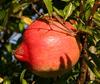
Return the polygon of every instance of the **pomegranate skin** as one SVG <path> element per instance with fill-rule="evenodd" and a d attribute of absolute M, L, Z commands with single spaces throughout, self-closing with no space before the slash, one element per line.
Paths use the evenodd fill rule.
<path fill-rule="evenodd" d="M 50 18 L 48 21 L 46 21 L 42 19 L 37 19 L 39 20 L 34 21 L 25 31 L 23 35 L 23 38 L 22 42 L 19 46 L 15 51 L 15 56 L 19 61 L 24 62 L 25 62 L 30 70 L 37 75 L 41 76 L 42 77 L 54 77 L 62 75 L 67 71 L 73 67 L 77 62 L 79 58 L 80 54 L 80 51 L 79 44 L 76 39 L 76 38 L 67 34 L 65 30 L 66 30 L 66 28 L 58 22 L 56 20 L 52 20 L 51 22 Z M 71 30 L 75 30 L 75 28 L 68 22 L 65 23 L 65 24 L 67 28 Z"/>

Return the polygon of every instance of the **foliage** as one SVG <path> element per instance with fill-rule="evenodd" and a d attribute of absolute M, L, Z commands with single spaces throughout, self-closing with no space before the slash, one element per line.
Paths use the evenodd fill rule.
<path fill-rule="evenodd" d="M 42 84 L 46 83 L 47 84 L 51 84 L 52 81 L 58 84 L 68 84 L 79 83 L 82 76 L 82 72 L 83 68 L 87 71 L 83 73 L 86 73 L 83 77 L 86 79 L 82 80 L 84 83 L 91 84 L 99 84 L 100 82 L 100 1 L 98 0 L 58 0 L 60 1 L 54 0 L 43 0 L 44 1 L 37 0 L 0 0 L 0 83 L 7 84 L 16 84 L 20 83 L 25 84 Z M 78 30 L 77 34 L 82 44 L 82 53 L 79 61 L 73 68 L 73 69 L 66 74 L 60 78 L 57 79 L 57 81 L 53 81 L 51 78 L 47 78 L 47 79 L 36 76 L 34 74 L 27 70 L 25 71 L 26 68 L 23 63 L 21 63 L 14 58 L 13 54 L 14 50 L 20 42 L 21 41 L 21 37 L 26 25 L 24 20 L 21 18 L 24 16 L 30 18 L 32 18 L 34 15 L 36 18 L 43 14 L 43 12 L 40 11 L 41 7 L 44 11 L 46 14 L 48 9 L 49 16 L 50 15 L 51 17 L 53 12 L 55 12 L 57 15 L 65 20 L 70 21 Z M 82 65 L 87 66 L 89 67 L 82 67 Z"/>

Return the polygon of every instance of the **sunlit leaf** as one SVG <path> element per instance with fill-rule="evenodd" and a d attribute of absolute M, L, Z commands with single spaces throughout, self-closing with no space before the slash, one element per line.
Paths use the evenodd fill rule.
<path fill-rule="evenodd" d="M 71 1 L 69 0 L 60 0 L 66 2 Z"/>
<path fill-rule="evenodd" d="M 73 11 L 73 5 L 74 4 L 70 3 L 63 9 L 65 10 L 63 10 L 65 18 L 64 16 L 65 21 L 72 13 Z"/>
<path fill-rule="evenodd" d="M 21 20 L 28 25 L 30 25 L 32 23 L 32 19 L 30 19 L 30 18 L 25 16 L 21 16 Z"/>
<path fill-rule="evenodd" d="M 6 47 L 6 48 L 9 53 L 12 51 L 12 45 L 10 44 L 8 44 L 4 46 Z"/>
<path fill-rule="evenodd" d="M 3 84 L 11 84 L 11 80 L 10 82 L 9 78 L 6 77 L 3 82 Z"/>
<path fill-rule="evenodd" d="M 59 10 L 55 7 L 53 7 L 55 12 L 59 15 L 63 17 L 64 17 L 64 15 L 63 10 Z"/>
<path fill-rule="evenodd" d="M 23 32 L 25 23 L 22 21 L 19 23 L 19 31 L 22 32 Z"/>
<path fill-rule="evenodd" d="M 26 9 L 30 4 L 31 3 L 25 3 L 21 4 L 21 6 L 22 10 Z"/>
<path fill-rule="evenodd" d="M 91 8 L 94 4 L 95 0 L 87 0 L 85 5 L 86 5 L 90 4 L 91 6 Z"/>
<path fill-rule="evenodd" d="M 14 9 L 13 7 L 13 13 L 16 13 L 20 11 L 21 10 L 23 10 L 29 6 L 29 3 L 25 3 L 21 4 L 17 3 L 14 3 L 13 5 Z"/>
<path fill-rule="evenodd" d="M 26 80 L 24 79 L 23 78 L 21 84 L 28 84 Z"/>
<path fill-rule="evenodd" d="M 91 8 L 88 8 L 85 12 L 85 16 L 86 22 L 88 20 L 91 13 Z"/>
<path fill-rule="evenodd" d="M 100 79 L 100 73 L 97 69 L 95 65 L 90 61 L 88 61 L 85 57 L 85 60 L 87 64 L 92 71 L 98 79 L 99 77 Z"/>
<path fill-rule="evenodd" d="M 100 13 L 96 12 L 94 15 L 94 19 L 93 20 L 96 25 L 100 26 Z"/>
<path fill-rule="evenodd" d="M 100 21 L 99 21 L 95 19 L 93 19 L 93 21 L 96 25 L 100 26 Z"/>
<path fill-rule="evenodd" d="M 98 20 L 100 23 L 100 13 L 96 12 L 94 15 L 94 19 Z"/>
<path fill-rule="evenodd" d="M 43 0 L 45 4 L 47 9 L 50 16 L 52 16 L 53 9 L 52 4 L 52 0 Z"/>
<path fill-rule="evenodd" d="M 15 13 L 19 11 L 21 9 L 20 4 L 16 3 L 18 4 L 13 4 L 14 9 L 13 7 L 13 13 Z"/>
<path fill-rule="evenodd" d="M 92 35 L 92 31 L 89 27 L 88 25 L 86 29 L 85 26 L 84 27 L 81 23 L 78 27 L 79 31 Z"/>
<path fill-rule="evenodd" d="M 77 0 L 73 2 L 73 4 L 76 8 L 77 7 L 80 5 L 80 1 Z"/>
<path fill-rule="evenodd" d="M 24 78 L 24 74 L 25 76 L 26 69 L 24 69 L 21 74 L 20 77 L 20 79 L 21 83 Z"/>

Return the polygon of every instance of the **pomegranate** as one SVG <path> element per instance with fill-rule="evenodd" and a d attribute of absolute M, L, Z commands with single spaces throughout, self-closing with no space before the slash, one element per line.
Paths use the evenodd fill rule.
<path fill-rule="evenodd" d="M 44 77 L 53 77 L 63 75 L 67 71 L 72 68 L 72 66 L 76 64 L 79 58 L 80 54 L 80 48 L 79 44 L 76 39 L 75 37 L 70 35 L 66 33 L 67 27 L 70 30 L 76 31 L 76 30 L 69 22 L 65 22 L 64 25 L 66 26 L 64 26 L 57 21 L 56 19 L 52 18 L 53 19 L 47 18 L 45 19 L 47 20 L 43 19 L 39 19 L 33 22 L 32 23 L 25 31 L 23 34 L 23 38 L 22 42 L 15 51 L 15 56 L 19 61 L 24 62 L 25 62 L 27 66 L 28 66 L 31 71 L 37 75 Z"/>

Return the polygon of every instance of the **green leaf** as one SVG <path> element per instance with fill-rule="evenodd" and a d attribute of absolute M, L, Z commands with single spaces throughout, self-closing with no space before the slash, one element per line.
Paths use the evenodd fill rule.
<path fill-rule="evenodd" d="M 20 77 L 20 79 L 21 83 L 24 78 L 24 74 L 25 76 L 26 69 L 24 69 L 21 74 Z"/>
<path fill-rule="evenodd" d="M 21 6 L 22 10 L 26 9 L 30 4 L 31 3 L 25 3 L 21 4 Z"/>
<path fill-rule="evenodd" d="M 10 44 L 8 44 L 4 46 L 6 47 L 6 48 L 9 53 L 12 51 L 12 45 Z"/>
<path fill-rule="evenodd" d="M 91 8 L 88 8 L 85 12 L 85 17 L 86 21 L 87 21 L 91 13 L 91 9 L 90 11 Z"/>
<path fill-rule="evenodd" d="M 52 0 L 43 0 L 47 8 L 49 15 L 50 16 L 52 16 L 53 9 L 52 4 Z"/>
<path fill-rule="evenodd" d="M 98 50 L 100 50 L 100 39 L 96 44 L 97 51 Z"/>
<path fill-rule="evenodd" d="M 97 51 L 96 52 L 97 55 L 100 55 L 100 39 L 98 42 L 97 40 L 96 47 Z M 99 59 L 100 59 L 100 58 L 99 57 Z"/>
<path fill-rule="evenodd" d="M 93 19 L 93 21 L 96 25 L 100 26 L 100 21 L 99 21 L 95 19 Z"/>
<path fill-rule="evenodd" d="M 14 3 L 13 5 L 14 9 L 13 7 L 13 13 L 17 13 L 18 11 L 23 10 L 29 6 L 29 3 L 25 3 L 21 4 L 17 3 Z"/>
<path fill-rule="evenodd" d="M 100 39 L 100 30 L 97 26 L 96 28 L 92 30 L 94 38 L 95 38 L 95 41 L 99 41 Z"/>
<path fill-rule="evenodd" d="M 94 37 L 90 35 L 89 35 L 87 39 L 89 40 L 87 40 L 88 46 L 95 46 Z"/>
<path fill-rule="evenodd" d="M 74 4 L 70 3 L 64 8 L 63 13 L 64 11 L 64 17 L 65 15 L 64 20 L 65 20 L 72 14 L 73 10 L 73 5 Z"/>
<path fill-rule="evenodd" d="M 62 17 L 64 17 L 64 15 L 63 10 L 59 10 L 55 7 L 53 7 L 54 11 L 59 15 Z"/>
<path fill-rule="evenodd" d="M 5 10 L 0 10 L 0 20 L 4 19 L 6 13 Z"/>
<path fill-rule="evenodd" d="M 98 50 L 96 51 L 97 55 L 100 55 L 100 50 Z M 99 59 L 100 59 L 100 58 L 99 57 Z"/>
<path fill-rule="evenodd" d="M 2 22 L 3 27 L 5 27 L 8 21 L 8 13 L 10 9 L 9 8 L 5 10 L 6 12 L 6 14 L 4 18 L 3 23 Z"/>
<path fill-rule="evenodd" d="M 78 30 L 85 33 L 92 35 L 92 31 L 90 27 L 88 25 L 87 28 L 81 24 L 78 25 Z"/>
<path fill-rule="evenodd" d="M 21 22 L 19 24 L 19 31 L 22 32 L 23 32 L 25 23 L 21 20 Z"/>
<path fill-rule="evenodd" d="M 20 9 L 20 4 L 15 4 L 14 2 L 13 7 L 13 13 L 17 13 Z"/>
<path fill-rule="evenodd" d="M 94 19 L 98 20 L 99 22 L 100 20 L 100 13 L 96 12 L 94 15 Z"/>
<path fill-rule="evenodd" d="M 26 80 L 24 79 L 23 78 L 21 84 L 28 84 Z"/>
<path fill-rule="evenodd" d="M 89 5 L 90 3 L 91 7 L 93 7 L 95 0 L 87 0 L 85 5 Z"/>
<path fill-rule="evenodd" d="M 92 71 L 98 79 L 99 77 L 100 79 L 100 74 L 95 65 L 90 61 L 85 58 L 85 60 L 87 64 Z"/>
<path fill-rule="evenodd" d="M 5 76 L 3 84 L 11 84 L 11 81 L 6 77 Z"/>
<path fill-rule="evenodd" d="M 96 12 L 94 15 L 94 17 L 93 21 L 99 26 L 100 26 L 100 13 Z"/>
<path fill-rule="evenodd" d="M 71 0 L 62 0 L 60 1 L 68 2 Z"/>
<path fill-rule="evenodd" d="M 99 57 L 96 56 L 98 55 L 94 55 L 96 54 L 89 52 L 91 51 L 88 51 L 89 57 L 90 55 L 92 59 L 97 66 L 98 67 L 100 67 L 100 61 Z"/>

